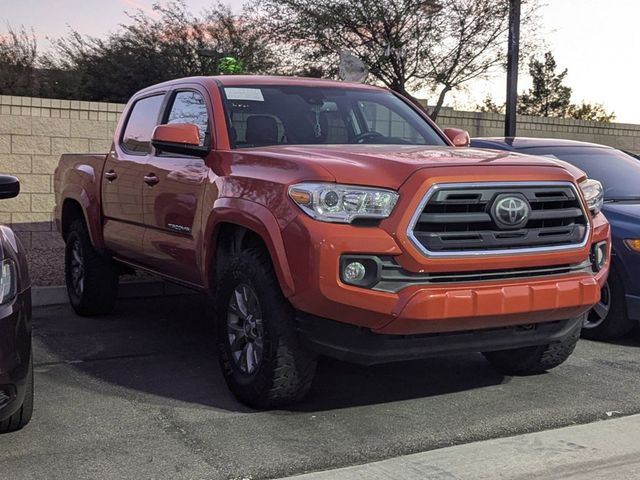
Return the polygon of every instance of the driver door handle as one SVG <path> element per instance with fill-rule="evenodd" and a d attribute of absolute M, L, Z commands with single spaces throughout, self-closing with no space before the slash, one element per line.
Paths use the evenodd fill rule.
<path fill-rule="evenodd" d="M 151 173 L 149 174 L 144 176 L 144 181 L 147 185 L 152 186 L 157 185 L 155 184 L 159 183 L 159 179 L 155 174 Z"/>
<path fill-rule="evenodd" d="M 104 177 L 110 182 L 114 180 L 118 177 L 117 173 L 113 170 L 108 170 L 110 171 L 105 172 Z"/>

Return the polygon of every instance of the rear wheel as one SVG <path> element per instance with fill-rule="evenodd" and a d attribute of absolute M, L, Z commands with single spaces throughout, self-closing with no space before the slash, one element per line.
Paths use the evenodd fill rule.
<path fill-rule="evenodd" d="M 512 375 L 528 375 L 539 374 L 556 367 L 565 362 L 573 352 L 580 336 L 580 331 L 577 327 L 571 333 L 561 340 L 544 345 L 507 350 L 490 352 L 483 352 L 483 354 L 492 366 L 504 373 Z"/>
<path fill-rule="evenodd" d="M 299 344 L 294 325 L 295 311 L 282 294 L 268 254 L 261 248 L 252 248 L 242 252 L 232 260 L 220 277 L 217 299 L 217 337 L 219 357 L 224 377 L 231 391 L 242 402 L 254 408 L 266 408 L 279 406 L 301 400 L 309 390 L 315 373 L 316 357 Z"/>
<path fill-rule="evenodd" d="M 6 433 L 19 430 L 29 423 L 32 417 L 34 398 L 33 365 L 33 361 L 31 357 L 29 365 L 29 369 L 27 377 L 27 384 L 23 403 L 20 409 L 7 419 L 3 421 L 0 421 L 0 433 Z"/>
<path fill-rule="evenodd" d="M 65 254 L 65 281 L 70 302 L 76 313 L 83 316 L 91 316 L 111 313 L 115 304 L 118 288 L 118 270 L 113 261 L 99 254 L 94 248 L 83 220 L 75 220 L 70 226 L 66 241 Z"/>
<path fill-rule="evenodd" d="M 601 291 L 601 299 L 588 314 L 583 325 L 582 337 L 595 340 L 614 340 L 629 334 L 635 326 L 635 322 L 629 319 L 626 308 L 624 287 L 616 271 L 612 267 L 607 282 Z"/>

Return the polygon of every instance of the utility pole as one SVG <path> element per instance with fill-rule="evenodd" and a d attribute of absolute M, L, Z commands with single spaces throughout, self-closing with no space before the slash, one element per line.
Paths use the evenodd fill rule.
<path fill-rule="evenodd" d="M 510 0 L 510 6 L 508 48 L 506 110 L 505 127 L 505 137 L 514 137 L 516 134 L 516 123 L 517 89 L 519 53 L 520 18 L 521 4 L 521 0 Z"/>

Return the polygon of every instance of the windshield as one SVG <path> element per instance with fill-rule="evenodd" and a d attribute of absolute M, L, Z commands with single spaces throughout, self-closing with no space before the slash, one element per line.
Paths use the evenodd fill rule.
<path fill-rule="evenodd" d="M 232 148 L 242 148 L 271 145 L 346 144 L 396 144 L 419 145 L 446 145 L 445 141 L 416 111 L 390 92 L 360 89 L 306 87 L 301 86 L 252 86 L 248 87 L 223 87 Z"/>
<path fill-rule="evenodd" d="M 603 184 L 605 200 L 632 199 L 640 198 L 640 161 L 633 157 L 619 150 L 593 147 L 554 147 L 550 148 L 542 147 L 525 149 L 521 152 L 530 154 L 551 156 L 567 162 L 581 169 L 591 178 L 598 180 Z"/>

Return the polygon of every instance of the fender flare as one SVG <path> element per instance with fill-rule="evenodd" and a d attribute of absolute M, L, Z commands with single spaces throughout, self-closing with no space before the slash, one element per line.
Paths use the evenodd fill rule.
<path fill-rule="evenodd" d="M 97 250 L 104 250 L 105 247 L 102 233 L 101 216 L 101 199 L 94 169 L 88 165 L 83 165 L 79 168 L 69 170 L 66 174 L 64 180 L 65 189 L 61 193 L 60 197 L 62 201 L 58 207 L 59 209 L 57 221 L 61 234 L 64 209 L 64 205 L 68 200 L 75 201 L 81 208 L 90 238 L 93 245 Z"/>
<path fill-rule="evenodd" d="M 217 247 L 215 244 L 218 231 L 222 224 L 231 224 L 243 227 L 254 232 L 261 237 L 269 252 L 282 292 L 287 298 L 293 295 L 295 291 L 294 281 L 290 271 L 280 227 L 274 215 L 264 206 L 249 200 L 238 198 L 223 197 L 216 200 L 212 211 L 207 219 L 203 245 L 205 257 L 205 278 L 208 288 L 212 291 L 210 267 Z"/>

